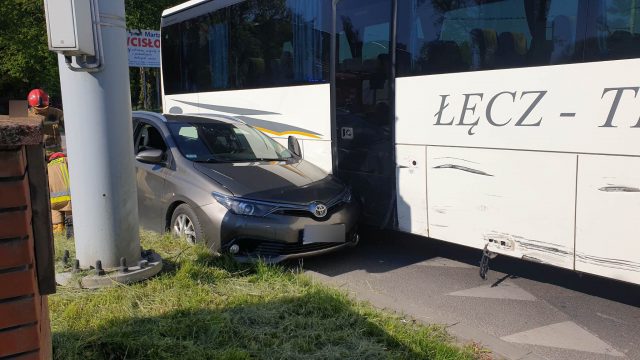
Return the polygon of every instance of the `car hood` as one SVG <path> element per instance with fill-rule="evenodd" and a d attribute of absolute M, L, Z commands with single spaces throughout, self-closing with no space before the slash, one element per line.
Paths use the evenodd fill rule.
<path fill-rule="evenodd" d="M 311 163 L 303 160 L 295 163 L 279 162 L 235 163 L 194 163 L 195 168 L 202 173 L 226 188 L 235 196 L 258 200 L 301 204 L 305 204 L 315 201 L 328 202 L 343 192 L 345 188 L 340 182 Z"/>

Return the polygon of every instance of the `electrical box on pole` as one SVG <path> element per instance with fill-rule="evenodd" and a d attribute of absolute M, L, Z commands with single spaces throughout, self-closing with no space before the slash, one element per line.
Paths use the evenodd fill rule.
<path fill-rule="evenodd" d="M 57 1 L 45 1 L 45 10 L 49 43 L 49 49 L 56 52 L 62 53 L 67 56 L 96 56 L 96 49 L 94 41 L 95 37 L 91 0 L 57 0 Z"/>

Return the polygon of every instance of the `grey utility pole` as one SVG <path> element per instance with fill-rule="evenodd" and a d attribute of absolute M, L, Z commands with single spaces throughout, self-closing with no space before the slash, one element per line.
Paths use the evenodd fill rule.
<path fill-rule="evenodd" d="M 147 262 L 142 261 L 139 234 L 137 197 L 132 128 L 124 0 L 45 0 L 50 49 L 59 53 L 60 78 L 64 108 L 66 137 L 68 155 L 76 252 L 80 269 L 87 269 L 99 260 L 106 271 L 119 269 L 120 282 L 136 281 L 159 272 L 161 265 L 156 269 L 148 263 L 154 263 L 153 257 L 149 257 Z M 90 288 L 95 284 L 98 280 L 88 282 Z M 108 276 L 112 280 L 119 276 Z M 134 275 L 137 271 L 145 273 Z"/>

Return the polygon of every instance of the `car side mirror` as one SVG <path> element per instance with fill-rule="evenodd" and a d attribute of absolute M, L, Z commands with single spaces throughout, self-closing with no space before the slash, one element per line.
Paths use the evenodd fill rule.
<path fill-rule="evenodd" d="M 297 138 L 293 136 L 290 135 L 288 138 L 288 149 L 294 156 L 298 158 L 302 158 L 302 152 Z"/>
<path fill-rule="evenodd" d="M 155 164 L 159 164 L 163 162 L 163 158 L 164 152 L 158 149 L 149 149 L 139 152 L 136 156 L 136 160 L 144 163 Z"/>

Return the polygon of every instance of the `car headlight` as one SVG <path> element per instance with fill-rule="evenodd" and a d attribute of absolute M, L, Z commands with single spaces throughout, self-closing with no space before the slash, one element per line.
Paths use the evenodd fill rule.
<path fill-rule="evenodd" d="M 213 197 L 223 206 L 235 214 L 240 215 L 263 217 L 270 214 L 275 211 L 278 207 L 274 205 L 259 202 L 216 193 L 213 193 Z"/>

